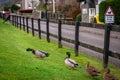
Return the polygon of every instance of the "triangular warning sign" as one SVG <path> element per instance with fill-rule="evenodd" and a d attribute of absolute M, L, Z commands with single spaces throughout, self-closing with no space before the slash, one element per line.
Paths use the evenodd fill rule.
<path fill-rule="evenodd" d="M 106 11 L 105 16 L 114 16 L 114 13 L 111 7 L 109 6 Z"/>

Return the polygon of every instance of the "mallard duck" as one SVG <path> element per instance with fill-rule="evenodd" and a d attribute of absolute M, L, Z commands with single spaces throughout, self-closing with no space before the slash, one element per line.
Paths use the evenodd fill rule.
<path fill-rule="evenodd" d="M 42 58 L 50 56 L 49 55 L 49 54 L 41 50 L 35 50 L 31 48 L 27 48 L 26 51 L 32 51 L 33 54 L 36 55 L 37 58 Z"/>
<path fill-rule="evenodd" d="M 110 69 L 108 68 L 106 68 L 106 71 L 103 76 L 104 80 L 119 80 L 116 78 L 115 77 L 114 75 L 110 73 Z"/>
<path fill-rule="evenodd" d="M 90 62 L 87 62 L 86 67 L 86 72 L 89 74 L 93 77 L 95 76 L 99 76 L 100 74 L 100 73 L 94 66 L 90 66 L 89 63 Z"/>
<path fill-rule="evenodd" d="M 78 63 L 74 60 L 69 57 L 71 56 L 70 52 L 66 52 L 67 57 L 66 57 L 64 61 L 67 66 L 69 66 L 70 69 L 73 69 L 78 66 Z"/>

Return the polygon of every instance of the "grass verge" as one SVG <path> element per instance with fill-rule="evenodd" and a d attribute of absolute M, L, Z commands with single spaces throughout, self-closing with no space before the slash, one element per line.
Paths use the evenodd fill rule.
<path fill-rule="evenodd" d="M 57 43 L 53 42 L 47 43 L 45 39 L 40 39 L 36 36 L 34 37 L 30 34 L 28 34 L 25 32 L 14 27 L 10 24 L 7 23 L 3 24 L 1 18 L 0 20 L 0 80 L 103 80 L 102 77 L 102 75 L 98 77 L 93 78 L 88 74 L 85 71 L 85 65 L 88 60 L 92 65 L 93 65 L 99 69 L 102 74 L 103 74 L 104 71 L 102 65 L 102 61 L 98 60 L 83 53 L 79 53 L 79 55 L 78 57 L 74 57 L 74 51 L 71 49 L 63 46 L 63 48 L 58 48 L 58 47 Z M 64 63 L 65 53 L 68 51 L 72 53 L 71 57 L 76 60 L 79 64 L 79 67 L 75 70 L 69 70 Z M 31 52 L 26 52 L 26 48 L 30 48 L 43 50 L 51 54 L 50 55 L 50 56 L 44 59 L 39 59 L 34 56 Z M 110 68 L 112 72 L 115 75 L 119 78 L 120 78 L 120 69 L 112 65 L 109 65 Z"/>

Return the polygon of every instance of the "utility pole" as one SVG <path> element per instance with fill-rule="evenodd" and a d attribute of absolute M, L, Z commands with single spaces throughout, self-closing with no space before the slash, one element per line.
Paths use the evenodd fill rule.
<path fill-rule="evenodd" d="M 32 9 L 34 9 L 34 1 L 32 0 L 31 2 L 32 6 Z"/>
<path fill-rule="evenodd" d="M 53 13 L 55 13 L 55 2 L 56 4 L 55 0 L 53 0 Z"/>
<path fill-rule="evenodd" d="M 45 4 L 46 12 L 45 10 L 46 20 L 48 18 L 47 15 L 47 4 L 48 0 L 45 0 Z"/>

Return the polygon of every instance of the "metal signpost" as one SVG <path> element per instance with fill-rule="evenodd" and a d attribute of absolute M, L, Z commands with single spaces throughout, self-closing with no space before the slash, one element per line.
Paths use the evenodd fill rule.
<path fill-rule="evenodd" d="M 112 27 L 111 23 L 114 23 L 114 14 L 111 7 L 109 6 L 107 10 L 106 9 L 105 18 L 105 22 L 107 25 L 105 28 L 104 42 L 104 47 L 103 60 L 103 64 L 104 68 L 107 68 L 108 64 L 109 53 L 109 49 L 110 37 L 110 32 Z"/>

